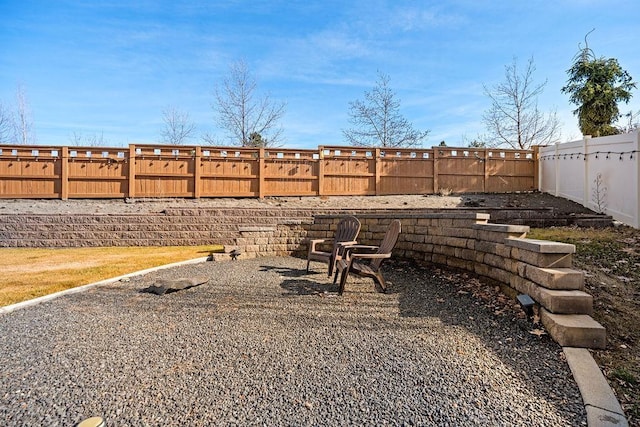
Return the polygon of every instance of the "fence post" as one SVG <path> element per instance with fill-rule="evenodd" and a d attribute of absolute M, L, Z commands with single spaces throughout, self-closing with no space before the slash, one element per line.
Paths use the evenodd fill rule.
<path fill-rule="evenodd" d="M 583 140 L 583 152 L 585 155 L 584 160 L 583 180 L 584 178 L 583 193 L 583 201 L 582 205 L 588 208 L 589 204 L 589 191 L 590 187 L 588 157 L 589 142 L 592 136 L 588 135 L 584 135 Z"/>
<path fill-rule="evenodd" d="M 136 161 L 136 153 L 134 144 L 129 144 L 128 168 L 129 166 L 128 173 L 128 198 L 135 198 L 135 193 Z"/>
<path fill-rule="evenodd" d="M 439 158 L 439 148 L 437 147 L 433 147 L 433 190 L 434 194 L 438 194 L 439 188 L 438 178 Z"/>
<path fill-rule="evenodd" d="M 375 175 L 375 195 L 378 196 L 380 195 L 380 187 L 379 183 L 381 178 L 381 163 L 382 161 L 380 157 L 380 152 L 381 152 L 380 148 L 376 148 L 375 151 L 374 161 Z"/>
<path fill-rule="evenodd" d="M 324 150 L 323 146 L 318 146 L 318 196 L 323 198 L 324 194 L 324 168 L 325 164 L 324 159 Z"/>
<path fill-rule="evenodd" d="M 633 221 L 634 222 L 633 226 L 636 228 L 640 228 L 640 130 L 636 130 L 635 135 L 635 142 L 634 153 L 632 153 L 636 161 L 635 170 L 635 178 L 634 182 L 636 183 L 636 194 L 634 195 L 636 198 L 635 203 L 636 207 L 634 216 Z"/>
<path fill-rule="evenodd" d="M 258 157 L 259 159 L 259 166 L 258 175 L 259 187 L 258 191 L 259 195 L 259 198 L 262 199 L 265 197 L 264 192 L 264 181 L 265 183 L 264 175 L 265 157 L 264 159 L 265 153 L 265 152 L 264 148 L 260 148 Z"/>
<path fill-rule="evenodd" d="M 60 176 L 61 190 L 60 196 L 61 200 L 68 200 L 69 194 L 69 174 L 68 163 L 69 149 L 67 146 L 63 146 L 61 152 L 61 165 Z"/>
<path fill-rule="evenodd" d="M 540 181 L 541 177 L 540 169 L 539 152 L 540 146 L 536 145 L 532 146 L 533 151 L 532 155 L 533 159 L 532 159 L 534 164 L 533 169 L 534 179 L 533 177 L 534 186 L 534 190 L 540 191 L 541 185 Z"/>
<path fill-rule="evenodd" d="M 483 183 L 482 188 L 483 188 L 483 192 L 487 193 L 487 186 L 489 179 L 488 157 L 488 153 L 487 148 L 484 148 L 484 152 L 483 156 L 484 160 L 483 159 L 484 167 Z"/>
<path fill-rule="evenodd" d="M 559 183 L 560 179 L 559 174 L 559 159 L 558 155 L 559 149 L 559 142 L 556 142 L 555 146 L 554 147 L 555 149 L 554 154 L 555 152 L 554 159 L 555 178 L 554 187 L 554 196 L 558 197 L 559 195 Z"/>
<path fill-rule="evenodd" d="M 202 150 L 201 146 L 196 146 L 194 151 L 192 151 L 193 155 L 194 169 L 194 198 L 198 199 L 201 197 L 202 187 L 201 177 L 202 175 L 202 167 L 201 158 Z"/>

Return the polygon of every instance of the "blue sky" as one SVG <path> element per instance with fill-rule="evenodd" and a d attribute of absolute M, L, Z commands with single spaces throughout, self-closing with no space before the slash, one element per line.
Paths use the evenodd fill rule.
<path fill-rule="evenodd" d="M 581 138 L 567 95 L 560 93 L 573 58 L 586 33 L 596 27 L 588 41 L 597 56 L 615 57 L 636 81 L 640 81 L 640 40 L 637 19 L 639 8 L 636 0 L 483 1 L 479 0 L 437 1 L 381 0 L 345 1 L 281 0 L 159 1 L 0 0 L 0 103 L 12 106 L 18 84 L 25 90 L 33 118 L 38 145 L 68 145 L 72 134 L 101 134 L 111 146 L 158 142 L 163 125 L 162 110 L 170 106 L 188 113 L 197 126 L 198 135 L 207 132 L 223 139 L 224 133 L 215 125 L 214 90 L 227 74 L 231 63 L 244 59 L 257 81 L 259 90 L 288 104 L 283 123 L 286 148 L 314 148 L 319 145 L 345 145 L 342 130 L 348 127 L 348 104 L 373 88 L 379 71 L 388 75 L 404 115 L 418 130 L 431 129 L 426 148 L 445 140 L 448 145 L 458 145 L 484 131 L 481 114 L 490 106 L 482 85 L 492 85 L 504 80 L 504 68 L 515 56 L 522 67 L 532 55 L 537 68 L 534 78 L 539 82 L 549 79 L 538 105 L 544 110 L 556 109 L 562 123 L 562 140 Z M 640 110 L 640 95 L 636 89 L 631 104 L 621 106 L 621 111 Z"/>

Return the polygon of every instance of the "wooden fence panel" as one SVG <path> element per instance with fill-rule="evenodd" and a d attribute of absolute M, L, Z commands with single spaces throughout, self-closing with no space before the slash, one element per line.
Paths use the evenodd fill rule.
<path fill-rule="evenodd" d="M 477 150 L 443 147 L 437 147 L 438 153 L 437 161 L 439 162 L 437 187 L 439 191 L 445 190 L 457 193 L 476 192 L 484 192 L 485 175 L 484 150 Z"/>
<path fill-rule="evenodd" d="M 128 193 L 128 184 L 129 164 L 127 160 L 127 151 L 123 149 L 84 147 L 63 150 L 62 167 L 66 168 L 67 184 L 66 189 L 67 197 L 74 198 L 119 198 L 126 197 Z"/>
<path fill-rule="evenodd" d="M 487 178 L 485 191 L 499 193 L 503 192 L 532 191 L 536 189 L 535 170 L 537 167 L 531 151 L 505 150 L 487 150 L 486 157 Z"/>
<path fill-rule="evenodd" d="M 3 146 L 0 150 L 0 198 L 60 198 L 62 191 L 60 183 L 61 179 L 61 148 L 56 148 L 29 146 Z"/>
<path fill-rule="evenodd" d="M 431 194 L 446 189 L 453 192 L 506 192 L 535 190 L 537 161 L 533 151 L 440 147 L 429 149 L 381 149 L 335 146 L 310 150 L 150 145 L 131 145 L 127 148 L 16 146 L 0 146 L 0 198 L 62 198 L 185 197 L 233 197 Z"/>
<path fill-rule="evenodd" d="M 259 184 L 260 164 L 257 149 L 237 149 L 208 147 L 203 149 L 199 158 L 200 178 L 200 197 L 259 197 Z"/>
<path fill-rule="evenodd" d="M 338 147 L 320 147 L 323 166 L 323 182 L 322 195 L 376 195 L 376 163 L 375 150 L 368 148 Z"/>
<path fill-rule="evenodd" d="M 434 192 L 434 169 L 433 150 L 418 150 L 395 149 L 391 150 L 380 151 L 379 160 L 379 178 L 377 186 L 377 194 L 382 195 L 405 194 L 430 194 Z"/>
<path fill-rule="evenodd" d="M 264 150 L 264 157 L 263 170 L 261 171 L 263 183 L 263 194 L 267 196 L 313 196 L 318 195 L 319 185 L 319 156 L 315 150 Z"/>
<path fill-rule="evenodd" d="M 194 197 L 195 193 L 195 149 L 190 147 L 180 147 L 136 146 L 133 162 L 135 183 L 134 192 L 130 197 Z"/>

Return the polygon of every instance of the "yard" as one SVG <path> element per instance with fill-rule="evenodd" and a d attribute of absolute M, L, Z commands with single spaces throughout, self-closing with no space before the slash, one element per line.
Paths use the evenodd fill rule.
<path fill-rule="evenodd" d="M 586 291 L 594 296 L 594 318 L 607 328 L 608 347 L 604 350 L 593 351 L 593 355 L 614 389 L 632 425 L 640 425 L 640 257 L 640 231 L 629 227 L 618 227 L 602 229 L 558 228 L 532 229 L 528 237 L 574 243 L 577 248 L 573 265 L 586 273 Z M 5 305 L 70 287 L 104 279 L 157 265 L 206 255 L 209 248 L 139 248 L 31 249 L 2 249 L 0 292 L 0 305 Z M 284 205 L 292 207 L 312 203 L 319 207 L 325 207 L 329 204 L 339 207 L 354 206 L 368 208 L 372 202 L 385 207 L 433 208 L 446 201 L 447 207 L 462 206 L 505 206 L 510 207 L 539 206 L 552 206 L 561 212 L 574 212 L 581 208 L 565 200 L 539 194 L 484 195 L 458 197 L 412 196 L 377 198 L 340 198 L 299 200 L 295 198 L 283 198 L 247 201 L 257 206 Z M 149 209 L 161 209 L 169 203 L 190 205 L 196 202 L 175 200 L 146 203 L 97 202 L 88 207 L 79 205 L 79 201 L 14 201 L 1 203 L 2 212 L 19 214 L 31 211 L 66 212 L 76 209 L 92 212 L 107 213 L 125 208 L 137 213 Z M 487 297 L 495 301 L 501 297 L 478 291 L 477 298 Z M 239 203 L 233 200 L 223 200 L 224 203 Z M 46 282 L 51 285 L 46 288 L 41 285 Z M 210 200 L 218 205 L 223 202 Z M 18 297 L 16 290 L 24 295 Z"/>

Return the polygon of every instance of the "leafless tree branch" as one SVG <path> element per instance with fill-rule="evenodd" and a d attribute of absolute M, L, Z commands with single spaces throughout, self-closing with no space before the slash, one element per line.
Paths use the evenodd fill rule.
<path fill-rule="evenodd" d="M 187 144 L 193 137 L 197 126 L 192 122 L 190 120 L 189 114 L 181 111 L 175 107 L 167 107 L 162 111 L 164 126 L 161 132 L 161 138 L 163 142 L 173 145 L 178 145 Z"/>
<path fill-rule="evenodd" d="M 257 93 L 257 85 L 244 61 L 239 61 L 230 66 L 229 75 L 224 80 L 221 86 L 217 88 L 215 93 L 216 101 L 214 108 L 217 113 L 219 125 L 228 132 L 228 136 L 232 141 L 233 145 L 248 146 L 258 143 L 265 147 L 278 145 L 282 140 L 283 130 L 279 123 L 285 113 L 286 103 L 272 101 L 268 95 L 260 97 Z"/>
<path fill-rule="evenodd" d="M 107 141 L 105 140 L 103 132 L 98 133 L 84 134 L 80 132 L 73 131 L 70 137 L 70 145 L 78 146 L 93 147 L 104 147 L 109 145 Z"/>
<path fill-rule="evenodd" d="M 371 92 L 365 92 L 365 101 L 357 100 L 349 103 L 349 120 L 353 127 L 342 132 L 349 145 L 362 146 L 399 147 L 411 147 L 420 146 L 422 142 L 428 136 L 429 131 L 421 131 L 415 130 L 410 122 L 399 113 L 400 104 L 399 100 L 395 99 L 395 94 L 389 86 L 389 76 L 380 73 L 376 85 Z"/>
<path fill-rule="evenodd" d="M 17 107 L 15 127 L 19 143 L 27 145 L 30 144 L 35 144 L 36 140 L 33 128 L 33 123 L 32 116 L 27 98 L 26 92 L 23 86 L 19 85 L 16 91 L 16 97 Z"/>
<path fill-rule="evenodd" d="M 16 143 L 17 138 L 16 134 L 16 130 L 14 116 L 11 110 L 0 102 L 0 143 L 9 144 Z"/>
<path fill-rule="evenodd" d="M 559 138 L 560 126 L 555 110 L 546 114 L 538 109 L 537 98 L 542 93 L 547 81 L 540 84 L 534 84 L 533 75 L 536 69 L 533 58 L 529 58 L 525 71 L 520 73 L 517 66 L 517 61 L 514 57 L 512 64 L 505 66 L 505 81 L 490 88 L 484 85 L 484 91 L 491 101 L 491 107 L 483 114 L 483 119 L 488 132 L 488 144 L 492 146 L 508 146 L 515 149 L 528 149 L 533 145 L 545 145 L 551 143 Z"/>

